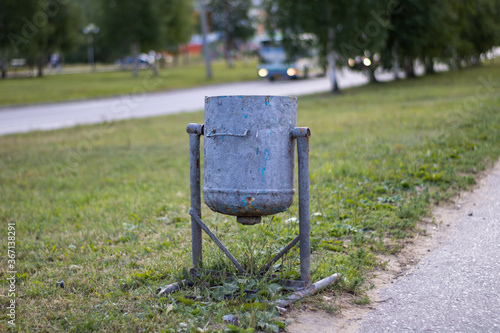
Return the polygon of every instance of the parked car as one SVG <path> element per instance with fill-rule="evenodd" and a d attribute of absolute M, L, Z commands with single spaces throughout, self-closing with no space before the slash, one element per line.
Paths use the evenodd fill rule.
<path fill-rule="evenodd" d="M 154 64 L 155 60 L 154 56 L 151 56 L 147 54 L 143 53 L 138 56 L 139 69 L 140 68 L 148 68 L 152 66 Z M 127 57 L 116 61 L 115 64 L 121 67 L 121 68 L 125 70 L 129 70 L 133 68 L 134 64 L 134 60 L 132 56 Z"/>

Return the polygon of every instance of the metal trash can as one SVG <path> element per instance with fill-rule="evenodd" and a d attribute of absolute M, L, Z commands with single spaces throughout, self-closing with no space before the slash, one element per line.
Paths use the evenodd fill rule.
<path fill-rule="evenodd" d="M 294 140 L 290 132 L 296 127 L 297 101 L 296 97 L 282 96 L 219 96 L 205 98 L 204 138 L 204 169 L 203 198 L 208 207 L 219 213 L 237 216 L 237 222 L 247 225 L 259 223 L 262 215 L 270 215 L 286 211 L 293 202 L 294 192 Z"/>

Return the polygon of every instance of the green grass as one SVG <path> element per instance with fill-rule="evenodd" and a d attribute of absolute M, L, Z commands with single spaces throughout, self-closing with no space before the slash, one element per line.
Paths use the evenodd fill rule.
<path fill-rule="evenodd" d="M 189 290 L 161 298 L 155 297 L 157 289 L 184 277 L 190 265 L 189 179 L 187 122 L 203 122 L 203 114 L 199 112 L 58 130 L 0 137 L 0 213 L 2 252 L 7 253 L 7 223 L 16 222 L 17 284 L 17 330 L 22 331 L 86 332 L 91 331 L 162 331 L 166 332 L 237 329 L 223 322 L 222 317 L 230 313 L 238 317 L 240 328 L 275 331 L 284 325 L 272 306 L 272 302 L 283 295 L 276 284 L 254 278 L 238 279 L 231 275 L 231 265 L 204 235 L 204 264 L 206 268 L 227 270 L 229 278 L 225 283 L 205 272 L 202 283 Z M 346 90 L 341 96 L 317 95 L 299 98 L 298 125 L 311 127 L 310 151 L 313 281 L 337 272 L 344 277 L 334 291 L 352 293 L 362 301 L 370 270 L 385 266 L 375 256 L 381 253 L 396 253 L 413 233 L 417 221 L 430 213 L 431 206 L 474 184 L 477 173 L 498 159 L 500 152 L 500 81 L 486 87 L 480 82 L 500 77 L 500 65 L 480 68 Z M 286 212 L 263 220 L 262 224 L 250 227 L 239 226 L 233 218 L 216 214 L 203 207 L 204 220 L 248 269 L 256 268 L 298 233 L 296 204 Z M 298 252 L 296 248 L 276 266 L 275 274 L 289 278 L 298 278 Z M 7 255 L 2 255 L 0 264 L 1 295 L 7 295 Z M 257 294 L 244 293 L 245 288 L 259 290 Z M 224 300 L 223 294 L 234 294 L 234 299 Z M 57 281 L 64 281 L 65 289 L 56 286 Z M 3 314 L 1 325 L 6 328 L 6 318 Z"/>
<path fill-rule="evenodd" d="M 91 98 L 127 94 L 169 90 L 211 84 L 257 80 L 256 67 L 256 61 L 252 60 L 246 65 L 241 61 L 235 61 L 235 68 L 229 69 L 224 62 L 213 62 L 212 66 L 213 74 L 213 80 L 207 80 L 204 65 L 196 64 L 162 69 L 157 77 L 153 76 L 150 70 L 140 70 L 138 78 L 133 78 L 131 71 L 98 72 L 92 73 L 49 75 L 39 78 L 35 77 L 0 80 L 0 105 L 22 104 L 60 101 Z"/>

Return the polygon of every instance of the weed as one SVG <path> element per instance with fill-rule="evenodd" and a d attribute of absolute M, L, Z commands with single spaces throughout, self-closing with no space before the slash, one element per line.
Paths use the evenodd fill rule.
<path fill-rule="evenodd" d="M 355 298 L 352 302 L 355 304 L 360 305 L 365 305 L 370 304 L 370 297 L 369 299 L 368 295 L 363 295 L 365 296 Z"/>

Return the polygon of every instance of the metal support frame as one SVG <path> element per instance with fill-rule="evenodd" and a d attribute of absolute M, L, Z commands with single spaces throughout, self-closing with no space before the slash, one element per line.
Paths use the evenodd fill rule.
<path fill-rule="evenodd" d="M 299 198 L 299 227 L 300 249 L 300 260 L 301 280 L 305 282 L 306 286 L 311 285 L 310 262 L 310 226 L 309 197 L 309 138 L 311 134 L 309 128 L 295 128 L 291 133 L 292 137 L 297 138 L 298 166 Z"/>
<path fill-rule="evenodd" d="M 300 289 L 288 298 L 277 303 L 278 306 L 286 306 L 296 301 L 313 294 L 322 289 L 338 281 L 340 276 L 335 274 L 313 284 L 311 283 L 310 260 L 311 256 L 310 247 L 309 172 L 309 138 L 311 134 L 309 129 L 304 127 L 299 127 L 292 129 L 290 136 L 297 141 L 298 162 L 299 212 L 299 235 L 270 260 L 260 271 L 263 276 L 272 266 L 278 260 L 300 241 L 300 275 L 304 288 Z M 201 220 L 201 196 L 200 173 L 200 136 L 204 134 L 204 124 L 189 124 L 186 129 L 189 134 L 190 150 L 190 175 L 191 207 L 190 211 L 192 235 L 192 257 L 194 270 L 202 267 L 202 229 L 208 235 L 233 263 L 241 274 L 246 274 L 245 269 Z M 177 282 L 159 290 L 160 295 L 177 290 L 181 287 Z"/>
<path fill-rule="evenodd" d="M 190 155 L 190 177 L 191 211 L 201 219 L 201 200 L 200 177 L 200 136 L 203 135 L 204 129 L 204 124 L 196 124 L 190 123 L 187 127 L 187 133 L 189 133 Z M 192 258 L 194 267 L 202 267 L 202 229 L 193 216 L 191 218 L 192 244 Z"/>
<path fill-rule="evenodd" d="M 297 127 L 291 131 L 291 137 L 297 140 L 298 163 L 299 195 L 299 236 L 285 247 L 262 268 L 261 273 L 267 272 L 274 263 L 280 259 L 280 258 L 300 241 L 300 263 L 301 279 L 307 287 L 311 285 L 310 262 L 310 223 L 309 200 L 309 138 L 311 134 L 309 129 L 304 127 Z M 241 273 L 245 273 L 245 269 L 209 229 L 201 219 L 201 197 L 200 174 L 200 136 L 204 134 L 204 128 L 203 124 L 190 124 L 186 127 L 189 134 L 190 150 L 190 162 L 191 214 L 192 244 L 192 252 L 193 268 L 202 268 L 202 230 L 206 232 L 209 236 L 227 256 Z"/>

